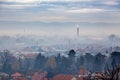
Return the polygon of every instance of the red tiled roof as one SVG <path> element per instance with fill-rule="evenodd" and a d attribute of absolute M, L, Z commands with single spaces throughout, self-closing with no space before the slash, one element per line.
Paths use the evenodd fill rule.
<path fill-rule="evenodd" d="M 60 74 L 56 75 L 53 79 L 54 80 L 69 80 L 73 79 L 74 75 L 67 75 Z"/>
<path fill-rule="evenodd" d="M 16 79 L 12 79 L 15 80 L 28 80 L 25 78 L 14 78 Z"/>
<path fill-rule="evenodd" d="M 14 77 L 19 77 L 23 75 L 21 74 L 17 72 L 17 73 L 10 75 Z"/>
<path fill-rule="evenodd" d="M 79 80 L 84 80 L 84 77 L 82 76 L 77 79 Z"/>
<path fill-rule="evenodd" d="M 65 75 L 61 74 L 57 74 L 59 75 L 54 76 L 53 80 L 64 80 Z"/>
<path fill-rule="evenodd" d="M 65 80 L 70 80 L 75 76 L 73 75 L 66 75 L 64 79 Z"/>
<path fill-rule="evenodd" d="M 46 73 L 45 71 L 41 73 L 35 72 L 32 78 L 32 80 L 47 80 L 46 75 L 47 75 L 47 71 Z"/>
<path fill-rule="evenodd" d="M 29 58 L 33 58 L 37 56 L 37 54 L 31 53 L 29 54 L 27 54 L 26 57 Z"/>

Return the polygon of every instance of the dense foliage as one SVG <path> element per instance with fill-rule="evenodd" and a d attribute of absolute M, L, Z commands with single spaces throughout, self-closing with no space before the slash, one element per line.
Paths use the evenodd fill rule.
<path fill-rule="evenodd" d="M 59 54 L 56 56 L 46 57 L 40 53 L 35 57 L 33 58 L 29 58 L 21 56 L 19 56 L 19 58 L 14 57 L 9 51 L 5 51 L 0 53 L 0 71 L 3 72 L 10 74 L 14 73 L 15 72 L 19 72 L 23 74 L 27 74 L 30 71 L 46 71 L 48 72 L 47 77 L 52 77 L 57 74 L 78 74 L 79 70 L 80 70 L 80 66 L 83 66 L 88 70 L 92 72 L 101 72 L 105 70 L 105 66 L 109 65 L 110 64 L 114 61 L 116 61 L 116 63 L 120 63 L 120 52 L 112 52 L 108 58 L 107 56 L 100 54 L 102 53 L 98 53 L 98 54 L 94 56 L 89 53 L 84 54 L 86 55 L 77 56 L 76 58 L 76 52 L 74 50 L 70 50 L 67 54 L 68 54 L 68 57 L 62 56 Z"/>

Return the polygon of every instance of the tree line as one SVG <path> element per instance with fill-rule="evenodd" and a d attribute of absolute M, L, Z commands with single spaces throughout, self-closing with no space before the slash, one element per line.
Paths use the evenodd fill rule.
<path fill-rule="evenodd" d="M 4 72 L 10 74 L 14 73 L 15 72 L 19 72 L 25 75 L 31 71 L 35 72 L 37 71 L 41 72 L 42 71 L 46 71 L 48 72 L 47 77 L 50 78 L 58 74 L 78 74 L 79 71 L 81 66 L 84 66 L 88 71 L 93 72 L 102 72 L 107 68 L 105 67 L 111 64 L 115 62 L 114 61 L 119 64 L 120 64 L 120 52 L 115 52 L 109 53 L 110 55 L 109 57 L 105 55 L 103 55 L 100 53 L 97 54 L 93 56 L 93 55 L 90 54 L 92 53 L 86 53 L 85 55 L 77 56 L 76 57 L 76 52 L 74 50 L 70 50 L 67 54 L 68 54 L 68 57 L 62 56 L 59 54 L 56 56 L 45 57 L 45 56 L 40 53 L 37 56 L 33 58 L 29 58 L 21 56 L 19 56 L 19 58 L 14 57 L 9 51 L 5 51 L 0 53 L 0 72 Z M 111 65 L 110 67 L 112 67 Z"/>

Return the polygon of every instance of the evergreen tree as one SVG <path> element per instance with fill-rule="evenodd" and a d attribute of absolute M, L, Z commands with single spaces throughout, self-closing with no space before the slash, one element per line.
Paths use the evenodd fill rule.
<path fill-rule="evenodd" d="M 104 69 L 105 59 L 105 55 L 100 54 L 102 53 L 97 53 L 99 54 L 95 55 L 94 66 L 94 71 L 99 72 L 103 71 Z"/>
<path fill-rule="evenodd" d="M 85 65 L 86 69 L 91 70 L 93 70 L 93 65 L 94 67 L 93 63 L 94 65 L 94 55 L 93 57 L 90 53 L 86 53 L 84 57 L 84 67 Z"/>
<path fill-rule="evenodd" d="M 40 52 L 35 59 L 35 60 L 34 68 L 37 70 L 41 69 L 45 69 L 45 67 L 46 59 Z"/>
<path fill-rule="evenodd" d="M 117 64 L 120 64 L 120 52 L 112 52 L 111 55 L 112 56 L 110 57 L 112 62 L 114 59 Z"/>
<path fill-rule="evenodd" d="M 76 61 L 75 58 L 76 60 L 75 56 L 76 52 L 74 50 L 70 50 L 68 54 L 68 67 L 69 65 L 68 69 L 67 67 L 68 73 L 75 74 L 77 71 Z"/>

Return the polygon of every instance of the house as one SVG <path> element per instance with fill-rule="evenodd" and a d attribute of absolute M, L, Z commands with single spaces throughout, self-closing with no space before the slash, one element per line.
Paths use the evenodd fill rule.
<path fill-rule="evenodd" d="M 26 76 L 28 80 L 32 80 L 31 79 L 34 74 L 34 71 L 27 71 Z"/>
<path fill-rule="evenodd" d="M 11 75 L 12 78 L 13 76 L 13 80 L 17 79 L 18 78 L 22 77 L 22 74 L 21 74 L 17 72 Z"/>
<path fill-rule="evenodd" d="M 85 67 L 81 66 L 80 69 L 79 73 L 79 77 L 82 76 L 87 76 L 89 73 L 90 72 L 86 70 Z"/>
<path fill-rule="evenodd" d="M 86 80 L 84 76 L 81 76 L 76 79 L 78 80 Z"/>
<path fill-rule="evenodd" d="M 97 73 L 93 73 L 92 72 L 91 79 L 97 79 L 98 80 L 98 79 L 99 78 L 102 78 L 104 74 L 105 73 L 99 72 L 95 72 Z M 99 80 L 100 80 L 102 79 L 100 79 Z"/>
<path fill-rule="evenodd" d="M 57 75 L 52 79 L 55 80 L 77 80 L 77 79 L 74 75 L 68 74 L 70 75 L 59 74 Z"/>
<path fill-rule="evenodd" d="M 35 72 L 32 78 L 32 80 L 49 80 L 46 78 L 47 72 L 43 71 L 45 72 Z"/>
<path fill-rule="evenodd" d="M 84 68 L 86 67 L 82 66 L 81 66 L 77 76 L 77 80 L 87 80 L 88 74 L 89 76 L 89 71 Z"/>
<path fill-rule="evenodd" d="M 65 75 L 61 74 L 57 74 L 59 75 L 54 76 L 53 80 L 64 80 Z"/>
<path fill-rule="evenodd" d="M 64 80 L 73 80 L 71 79 L 75 78 L 75 76 L 70 74 L 68 76 L 67 74 L 64 78 Z"/>
<path fill-rule="evenodd" d="M 23 77 L 19 77 L 19 78 L 12 79 L 15 80 L 27 80 L 27 79 Z"/>
<path fill-rule="evenodd" d="M 74 77 L 70 80 L 79 80 L 75 77 Z"/>

